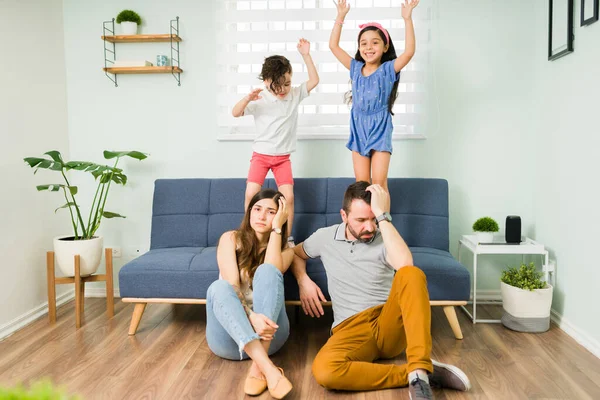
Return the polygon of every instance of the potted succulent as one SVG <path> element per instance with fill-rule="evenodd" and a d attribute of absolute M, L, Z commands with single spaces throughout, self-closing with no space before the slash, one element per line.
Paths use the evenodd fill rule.
<path fill-rule="evenodd" d="M 32 157 L 23 159 L 31 168 L 35 168 L 34 174 L 40 169 L 46 169 L 59 172 L 62 176 L 64 183 L 38 185 L 36 190 L 41 191 L 63 192 L 66 203 L 55 210 L 68 209 L 73 229 L 73 234 L 57 237 L 53 241 L 56 260 L 60 269 L 65 276 L 74 276 L 74 255 L 80 254 L 80 267 L 82 276 L 90 275 L 96 272 L 101 260 L 103 244 L 103 237 L 95 235 L 103 218 L 124 218 L 124 216 L 105 210 L 108 194 L 112 183 L 126 185 L 127 177 L 117 165 L 121 157 L 129 157 L 139 160 L 146 159 L 147 155 L 138 151 L 104 151 L 104 159 L 115 159 L 114 166 L 101 165 L 85 161 L 64 161 L 60 152 L 53 150 L 45 153 L 46 158 Z M 98 183 L 89 212 L 86 219 L 76 197 L 79 188 L 70 184 L 66 173 L 71 170 L 80 171 L 90 173 Z"/>
<path fill-rule="evenodd" d="M 493 218 L 489 217 L 482 217 L 475 221 L 472 227 L 473 230 L 476 234 L 477 239 L 479 243 L 489 243 L 493 241 L 493 236 L 495 232 L 498 232 L 499 228 L 498 224 Z"/>
<path fill-rule="evenodd" d="M 141 17 L 135 12 L 131 10 L 123 10 L 117 15 L 116 22 L 121 25 L 122 29 L 122 33 L 125 35 L 133 35 L 137 34 L 138 25 L 141 25 Z"/>
<path fill-rule="evenodd" d="M 502 273 L 501 282 L 501 292 L 502 296 L 504 313 L 501 319 L 503 325 L 512 330 L 523 332 L 544 332 L 549 329 L 553 287 L 549 284 L 541 279 L 542 273 L 537 271 L 533 262 L 528 265 L 522 263 L 519 268 L 514 267 L 510 267 Z"/>

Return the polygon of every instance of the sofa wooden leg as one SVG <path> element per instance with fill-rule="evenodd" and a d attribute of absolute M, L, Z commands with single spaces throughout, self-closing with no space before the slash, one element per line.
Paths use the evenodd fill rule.
<path fill-rule="evenodd" d="M 461 330 L 454 306 L 443 306 L 444 312 L 454 334 L 456 339 L 463 339 L 463 335 Z"/>
<path fill-rule="evenodd" d="M 135 335 L 143 314 L 145 310 L 147 303 L 137 303 L 135 306 L 132 317 L 130 325 L 128 334 L 131 335 Z"/>

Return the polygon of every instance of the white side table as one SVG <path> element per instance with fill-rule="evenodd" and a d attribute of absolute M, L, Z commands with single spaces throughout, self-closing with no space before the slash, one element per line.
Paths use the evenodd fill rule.
<path fill-rule="evenodd" d="M 463 246 L 469 250 L 473 255 L 473 315 L 463 306 L 461 306 L 468 316 L 472 319 L 473 323 L 501 323 L 500 319 L 477 319 L 477 272 L 478 256 L 487 254 L 526 255 L 542 255 L 544 263 L 543 265 L 544 279 L 549 282 L 549 274 L 553 272 L 548 263 L 548 252 L 543 245 L 529 238 L 524 238 L 524 241 L 519 244 L 506 244 L 503 237 L 495 237 L 494 242 L 487 244 L 479 244 L 475 235 L 463 235 L 459 241 L 458 250 L 458 261 L 461 262 L 461 250 Z"/>

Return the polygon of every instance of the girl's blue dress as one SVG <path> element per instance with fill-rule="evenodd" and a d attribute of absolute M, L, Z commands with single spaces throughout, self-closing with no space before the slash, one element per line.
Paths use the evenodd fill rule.
<path fill-rule="evenodd" d="M 364 156 L 370 157 L 372 150 L 392 153 L 392 133 L 393 129 L 392 116 L 388 110 L 388 100 L 394 84 L 400 78 L 400 73 L 396 73 L 394 69 L 394 60 L 386 61 L 373 73 L 366 77 L 362 75 L 363 62 L 352 59 L 351 63 L 350 74 L 352 82 L 352 106 L 350 120 L 350 136 L 346 147 Z"/>

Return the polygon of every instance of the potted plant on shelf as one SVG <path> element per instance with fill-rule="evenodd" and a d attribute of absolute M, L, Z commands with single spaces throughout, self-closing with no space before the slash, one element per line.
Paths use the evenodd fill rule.
<path fill-rule="evenodd" d="M 503 325 L 512 330 L 523 332 L 544 332 L 549 329 L 553 287 L 549 284 L 541 279 L 542 273 L 537 271 L 533 262 L 528 265 L 521 264 L 519 268 L 514 267 L 510 267 L 502 273 L 501 282 L 501 290 L 504 313 L 501 319 Z"/>
<path fill-rule="evenodd" d="M 121 25 L 122 29 L 122 33 L 125 35 L 133 35 L 137 34 L 138 25 L 141 25 L 141 17 L 135 12 L 131 10 L 123 10 L 117 15 L 116 22 Z"/>
<path fill-rule="evenodd" d="M 473 231 L 476 233 L 477 241 L 480 243 L 489 243 L 493 241 L 493 236 L 495 232 L 498 232 L 499 228 L 498 224 L 493 218 L 489 217 L 482 217 L 475 221 L 472 227 Z"/>
<path fill-rule="evenodd" d="M 65 276 L 74 276 L 74 255 L 80 254 L 80 272 L 82 276 L 90 275 L 96 272 L 101 260 L 103 244 L 103 237 L 95 235 L 103 218 L 124 218 L 123 215 L 105 210 L 108 194 L 112 183 L 123 185 L 127 184 L 127 177 L 117 165 L 122 157 L 129 157 L 139 160 L 146 159 L 147 155 L 138 151 L 104 151 L 104 159 L 115 159 L 113 167 L 85 161 L 64 161 L 60 152 L 53 150 L 45 153 L 49 158 L 30 157 L 23 159 L 29 166 L 35 169 L 34 174 L 40 169 L 46 169 L 61 173 L 64 183 L 38 185 L 36 190 L 41 191 L 63 192 L 66 203 L 54 211 L 66 208 L 69 212 L 73 229 L 73 234 L 58 237 L 53 240 L 55 256 L 59 267 Z M 67 177 L 67 172 L 71 170 L 81 171 L 90 173 L 98 183 L 92 203 L 86 219 L 77 200 L 78 187 L 71 185 Z"/>

